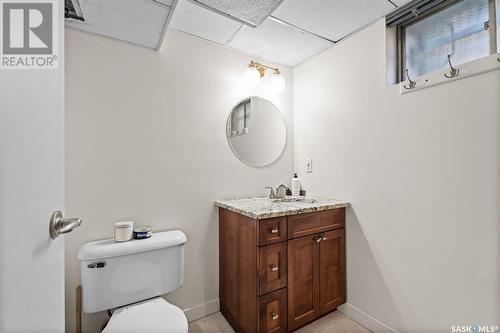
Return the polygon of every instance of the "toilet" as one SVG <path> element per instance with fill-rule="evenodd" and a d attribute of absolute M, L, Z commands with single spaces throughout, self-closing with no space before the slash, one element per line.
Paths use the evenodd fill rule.
<path fill-rule="evenodd" d="M 86 313 L 92 313 L 102 311 L 107 311 L 113 313 L 102 333 L 140 332 L 173 333 L 188 333 L 188 327 L 187 320 L 182 310 L 158 296 L 174 291 L 183 285 L 185 234 L 179 230 L 153 233 L 151 238 L 118 243 L 112 239 L 89 242 L 82 245 L 77 255 L 80 261 L 82 294 L 82 310 Z"/>

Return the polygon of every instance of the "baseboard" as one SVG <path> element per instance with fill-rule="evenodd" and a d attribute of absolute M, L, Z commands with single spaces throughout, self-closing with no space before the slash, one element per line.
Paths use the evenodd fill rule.
<path fill-rule="evenodd" d="M 367 328 L 371 331 L 375 333 L 388 333 L 386 332 L 395 333 L 399 333 L 398 331 L 392 328 L 387 325 L 348 303 L 346 303 L 338 307 L 338 310 L 355 321 Z"/>
<path fill-rule="evenodd" d="M 188 321 L 189 322 L 205 317 L 209 315 L 217 312 L 220 310 L 219 299 L 215 299 L 183 310 L 185 314 Z"/>

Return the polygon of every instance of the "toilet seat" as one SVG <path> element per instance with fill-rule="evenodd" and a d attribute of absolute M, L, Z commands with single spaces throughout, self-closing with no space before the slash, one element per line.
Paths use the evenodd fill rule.
<path fill-rule="evenodd" d="M 106 327 L 102 332 L 105 333 L 120 333 L 124 332 L 145 333 L 188 333 L 188 324 L 184 313 L 177 307 L 158 297 L 153 299 L 120 308 L 114 311 Z"/>

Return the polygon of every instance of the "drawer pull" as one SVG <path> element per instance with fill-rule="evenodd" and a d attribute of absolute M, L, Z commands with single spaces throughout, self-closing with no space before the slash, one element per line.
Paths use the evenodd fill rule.
<path fill-rule="evenodd" d="M 273 234 L 277 234 L 279 231 L 279 229 L 270 229 L 270 232 Z"/>
<path fill-rule="evenodd" d="M 272 266 L 271 269 L 274 273 L 275 272 L 279 270 L 279 266 Z"/>
<path fill-rule="evenodd" d="M 279 317 L 279 315 L 275 313 L 272 314 L 272 319 L 273 321 L 278 319 Z"/>

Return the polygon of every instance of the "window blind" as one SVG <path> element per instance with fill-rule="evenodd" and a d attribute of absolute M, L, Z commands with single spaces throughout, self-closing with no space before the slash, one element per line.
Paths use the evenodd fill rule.
<path fill-rule="evenodd" d="M 398 9 L 390 14 L 386 16 L 386 24 L 388 28 L 390 28 L 400 24 L 407 24 L 417 19 L 430 13 L 453 4 L 463 0 L 415 0 Z"/>

